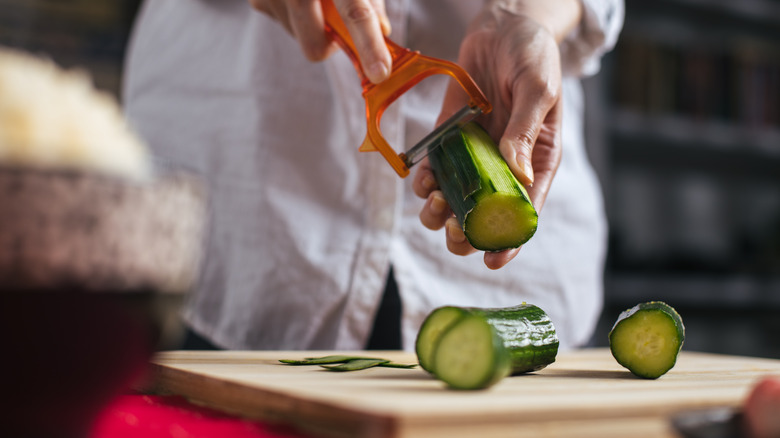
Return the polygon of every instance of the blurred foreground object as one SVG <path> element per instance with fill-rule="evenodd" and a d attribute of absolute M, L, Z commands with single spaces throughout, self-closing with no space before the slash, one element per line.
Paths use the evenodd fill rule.
<path fill-rule="evenodd" d="M 754 438 L 776 438 L 780 437 L 780 376 L 770 376 L 762 379 L 755 385 L 745 401 L 743 415 L 747 436 Z"/>
<path fill-rule="evenodd" d="M 143 377 L 149 356 L 170 337 L 168 302 L 179 302 L 196 282 L 204 227 L 204 193 L 195 177 L 172 171 L 155 173 L 146 148 L 126 124 L 115 100 L 94 90 L 86 75 L 62 71 L 51 62 L 0 48 L 0 328 L 4 335 L 1 393 L 5 396 L 0 409 L 0 436 L 49 437 L 84 437 L 100 409 L 110 400 Z"/>

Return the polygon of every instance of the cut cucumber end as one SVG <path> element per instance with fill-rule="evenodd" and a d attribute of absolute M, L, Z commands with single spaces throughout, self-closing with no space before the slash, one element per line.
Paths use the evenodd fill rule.
<path fill-rule="evenodd" d="M 442 333 L 452 325 L 458 319 L 465 315 L 466 311 L 461 308 L 455 307 L 448 306 L 438 308 L 430 313 L 423 323 L 416 339 L 415 349 L 419 365 L 426 371 L 433 373 L 432 365 L 434 348 L 437 344 Z"/>
<path fill-rule="evenodd" d="M 666 304 L 657 302 L 641 304 L 623 313 L 619 318 L 609 335 L 610 347 L 612 354 L 617 362 L 639 377 L 651 379 L 655 379 L 665 374 L 674 367 L 678 355 L 684 341 L 684 327 L 681 319 L 675 310 Z"/>
<path fill-rule="evenodd" d="M 524 200 L 521 194 L 514 194 L 499 192 L 495 192 L 481 199 L 471 211 L 466 216 L 464 226 L 466 236 L 470 243 L 477 249 L 487 251 L 495 251 L 519 247 L 530 239 L 537 229 L 537 215 L 532 205 Z"/>
<path fill-rule="evenodd" d="M 477 315 L 467 315 L 460 318 L 443 333 L 433 353 L 433 363 L 436 377 L 446 383 L 449 387 L 457 389 L 483 389 L 491 386 L 510 374 L 511 370 L 511 363 L 509 354 L 500 338 L 484 317 Z"/>

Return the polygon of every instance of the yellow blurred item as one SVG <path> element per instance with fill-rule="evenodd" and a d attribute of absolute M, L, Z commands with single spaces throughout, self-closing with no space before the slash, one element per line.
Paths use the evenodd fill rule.
<path fill-rule="evenodd" d="M 145 180 L 151 176 L 151 164 L 146 147 L 131 131 L 123 117 L 118 104 L 113 97 L 94 88 L 88 75 L 81 71 L 65 71 L 49 60 L 19 51 L 0 47 L 0 165 L 94 171 L 136 180 Z"/>

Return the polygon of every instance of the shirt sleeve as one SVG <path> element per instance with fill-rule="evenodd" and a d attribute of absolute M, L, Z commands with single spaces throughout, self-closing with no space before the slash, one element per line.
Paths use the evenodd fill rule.
<path fill-rule="evenodd" d="M 581 0 L 583 11 L 581 22 L 567 37 L 561 44 L 561 49 L 562 68 L 564 76 L 588 76 L 596 74 L 600 68 L 601 57 L 614 47 L 624 22 L 624 0 Z"/>

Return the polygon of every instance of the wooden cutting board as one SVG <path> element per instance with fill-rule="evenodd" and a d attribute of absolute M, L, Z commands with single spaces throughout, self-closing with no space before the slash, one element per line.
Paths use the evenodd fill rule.
<path fill-rule="evenodd" d="M 247 417 L 294 425 L 318 436 L 387 438 L 394 437 L 611 437 L 674 437 L 669 419 L 680 412 L 725 406 L 738 407 L 759 377 L 769 374 L 780 374 L 780 360 L 682 352 L 674 369 L 657 380 L 637 379 L 617 364 L 607 348 L 560 353 L 555 363 L 537 373 L 506 378 L 494 387 L 481 391 L 452 391 L 420 369 L 373 368 L 368 370 L 340 373 L 323 370 L 317 366 L 292 366 L 279 363 L 278 359 L 296 359 L 334 354 L 338 352 L 313 352 L 181 351 L 160 353 L 153 361 L 155 376 L 152 392 L 184 395 L 193 401 Z M 417 363 L 414 354 L 401 352 L 351 352 L 357 355 L 381 357 L 404 363 Z"/>

